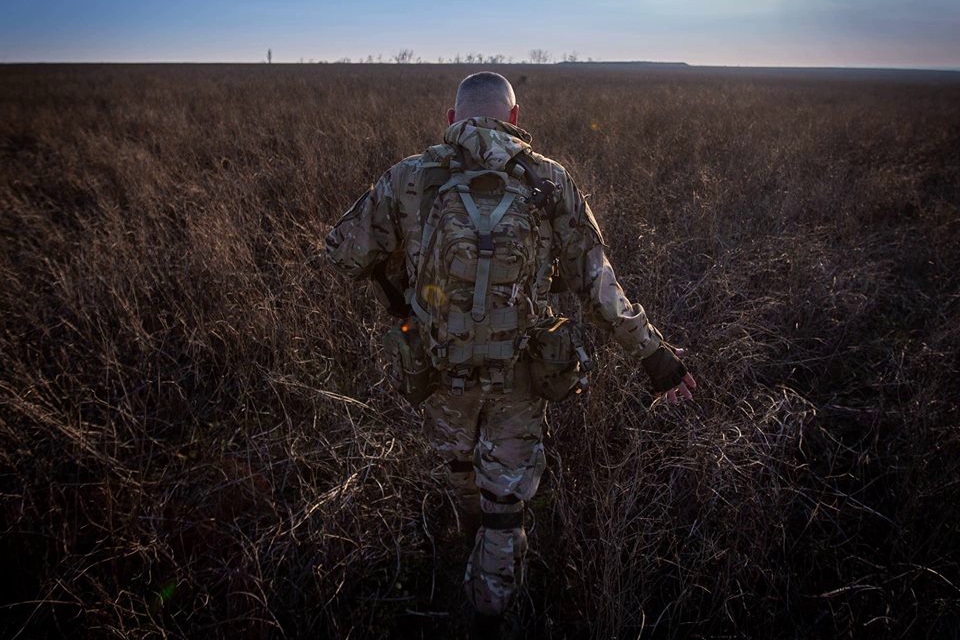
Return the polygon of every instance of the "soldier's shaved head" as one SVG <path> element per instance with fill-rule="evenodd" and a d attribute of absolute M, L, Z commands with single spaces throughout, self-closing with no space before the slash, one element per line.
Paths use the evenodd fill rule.
<path fill-rule="evenodd" d="M 448 119 L 450 123 L 468 118 L 485 116 L 516 124 L 518 108 L 513 87 L 505 77 L 493 72 L 486 71 L 473 74 L 463 79 L 458 88 L 455 105 L 448 113 Z"/>

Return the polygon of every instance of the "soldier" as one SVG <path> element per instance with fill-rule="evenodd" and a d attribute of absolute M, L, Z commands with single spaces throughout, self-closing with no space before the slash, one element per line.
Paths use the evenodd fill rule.
<path fill-rule="evenodd" d="M 628 301 L 604 252 L 603 236 L 587 203 L 562 165 L 530 150 L 531 136 L 517 126 L 519 109 L 511 84 L 500 74 L 483 72 L 468 76 L 459 85 L 454 108 L 448 109 L 444 144 L 396 163 L 344 214 L 326 238 L 327 254 L 337 269 L 353 278 L 369 277 L 378 281 L 393 311 L 403 316 L 411 303 L 420 319 L 420 335 L 430 345 L 432 361 L 442 363 L 436 390 L 425 400 L 425 431 L 444 462 L 464 519 L 480 522 L 463 581 L 474 612 L 474 637 L 497 637 L 504 613 L 522 582 L 523 559 L 527 545 L 523 522 L 524 505 L 535 495 L 545 464 L 541 427 L 547 401 L 533 390 L 532 370 L 523 353 L 530 320 L 552 316 L 545 299 L 556 276 L 578 295 L 590 320 L 613 335 L 625 350 L 640 362 L 670 404 L 691 398 L 697 383 L 678 360 L 683 351 L 669 347 L 650 323 L 642 306 Z M 487 256 L 495 265 L 481 268 L 484 253 L 476 213 L 459 212 L 468 242 L 463 256 L 452 257 L 453 266 L 460 264 L 470 290 L 462 310 L 449 303 L 444 335 L 455 333 L 454 324 L 464 324 L 463 340 L 450 348 L 429 325 L 437 320 L 436 298 L 456 297 L 457 293 L 430 292 L 434 285 L 424 284 L 423 269 L 434 243 L 425 244 L 424 222 L 440 207 L 437 189 L 428 190 L 424 176 L 439 164 L 446 167 L 445 179 L 455 170 L 522 175 L 534 186 L 554 194 L 537 218 L 540 225 L 532 285 L 496 260 L 511 261 L 493 247 L 519 243 L 508 226 L 506 238 L 495 236 Z M 491 328 L 483 311 L 497 295 L 504 299 L 496 309 L 502 325 Z M 404 285 L 384 276 L 385 266 L 400 257 Z M 532 202 L 537 191 L 514 187 L 523 202 Z M 490 336 L 513 334 L 521 334 L 514 342 L 494 342 Z M 492 356 L 495 344 L 502 346 L 503 356 Z M 514 274 L 516 282 L 503 281 L 504 274 Z"/>

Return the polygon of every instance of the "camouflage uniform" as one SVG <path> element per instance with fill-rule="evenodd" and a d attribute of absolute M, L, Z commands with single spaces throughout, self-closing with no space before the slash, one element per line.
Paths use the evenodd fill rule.
<path fill-rule="evenodd" d="M 468 595 L 477 612 L 495 614 L 504 611 L 522 580 L 522 559 L 527 546 L 522 521 L 523 504 L 535 494 L 545 465 L 541 431 L 545 401 L 532 395 L 523 361 L 516 365 L 514 383 L 508 393 L 491 385 L 480 370 L 477 383 L 458 396 L 443 387 L 425 402 L 425 430 L 448 467 L 450 481 L 465 512 L 476 511 L 478 500 L 483 517 L 464 578 Z M 539 176 L 558 185 L 557 204 L 546 236 L 546 254 L 559 259 L 559 275 L 584 304 L 587 319 L 606 330 L 637 360 L 652 354 L 660 344 L 660 336 L 640 306 L 627 300 L 606 257 L 601 232 L 586 201 L 561 164 L 530 151 L 531 136 L 519 128 L 492 118 L 472 118 L 453 124 L 444 135 L 445 144 L 461 146 L 467 167 L 501 170 L 521 151 L 529 152 Z M 402 251 L 409 281 L 415 283 L 422 231 L 418 218 L 420 198 L 415 187 L 423 156 L 408 157 L 392 167 L 346 212 L 326 238 L 328 256 L 339 270 L 355 279 L 370 275 L 375 265 Z M 546 309 L 551 276 L 548 270 L 539 275 L 532 304 L 540 311 Z"/>

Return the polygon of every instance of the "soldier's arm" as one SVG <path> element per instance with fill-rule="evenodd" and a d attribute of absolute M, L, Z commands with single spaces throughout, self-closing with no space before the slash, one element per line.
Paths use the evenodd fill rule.
<path fill-rule="evenodd" d="M 628 353 L 644 358 L 654 353 L 661 344 L 661 335 L 649 321 L 643 307 L 627 298 L 606 255 L 601 232 L 588 204 L 566 171 L 559 170 L 554 173 L 560 192 L 553 220 L 554 245 L 559 259 L 560 274 L 571 291 L 577 294 L 584 306 L 588 319 L 610 333 Z"/>
<path fill-rule="evenodd" d="M 615 339 L 630 353 L 639 357 L 646 372 L 650 376 L 655 394 L 664 393 L 669 404 L 684 399 L 692 399 L 692 389 L 697 387 L 696 381 L 679 360 L 682 350 L 676 350 L 663 342 L 660 333 L 650 324 L 642 306 L 627 299 L 605 254 L 602 235 L 588 204 L 564 170 L 555 173 L 555 180 L 561 188 L 561 195 L 555 212 L 553 229 L 555 245 L 558 251 L 560 270 L 570 289 L 577 293 L 585 307 L 589 318 L 612 333 Z"/>
<path fill-rule="evenodd" d="M 327 256 L 337 270 L 353 278 L 368 277 L 377 265 L 383 263 L 400 245 L 402 236 L 397 224 L 397 203 L 395 192 L 397 164 L 388 171 L 344 213 L 326 237 L 325 242 Z"/>

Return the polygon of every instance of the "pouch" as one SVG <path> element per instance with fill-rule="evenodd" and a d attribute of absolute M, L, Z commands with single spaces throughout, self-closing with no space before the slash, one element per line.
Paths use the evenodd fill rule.
<path fill-rule="evenodd" d="M 528 332 L 529 340 L 526 349 L 526 358 L 529 362 L 532 391 L 540 397 L 553 401 L 559 401 L 573 394 L 579 394 L 586 390 L 588 385 L 586 374 L 593 366 L 585 347 L 583 328 L 581 324 L 569 318 L 559 317 L 549 317 L 537 322 Z"/>
<path fill-rule="evenodd" d="M 391 385 L 401 393 L 411 405 L 417 406 L 432 394 L 438 387 L 438 373 L 432 364 L 429 356 L 423 346 L 413 319 L 408 319 L 389 330 L 383 340 L 387 361 L 387 370 Z"/>

